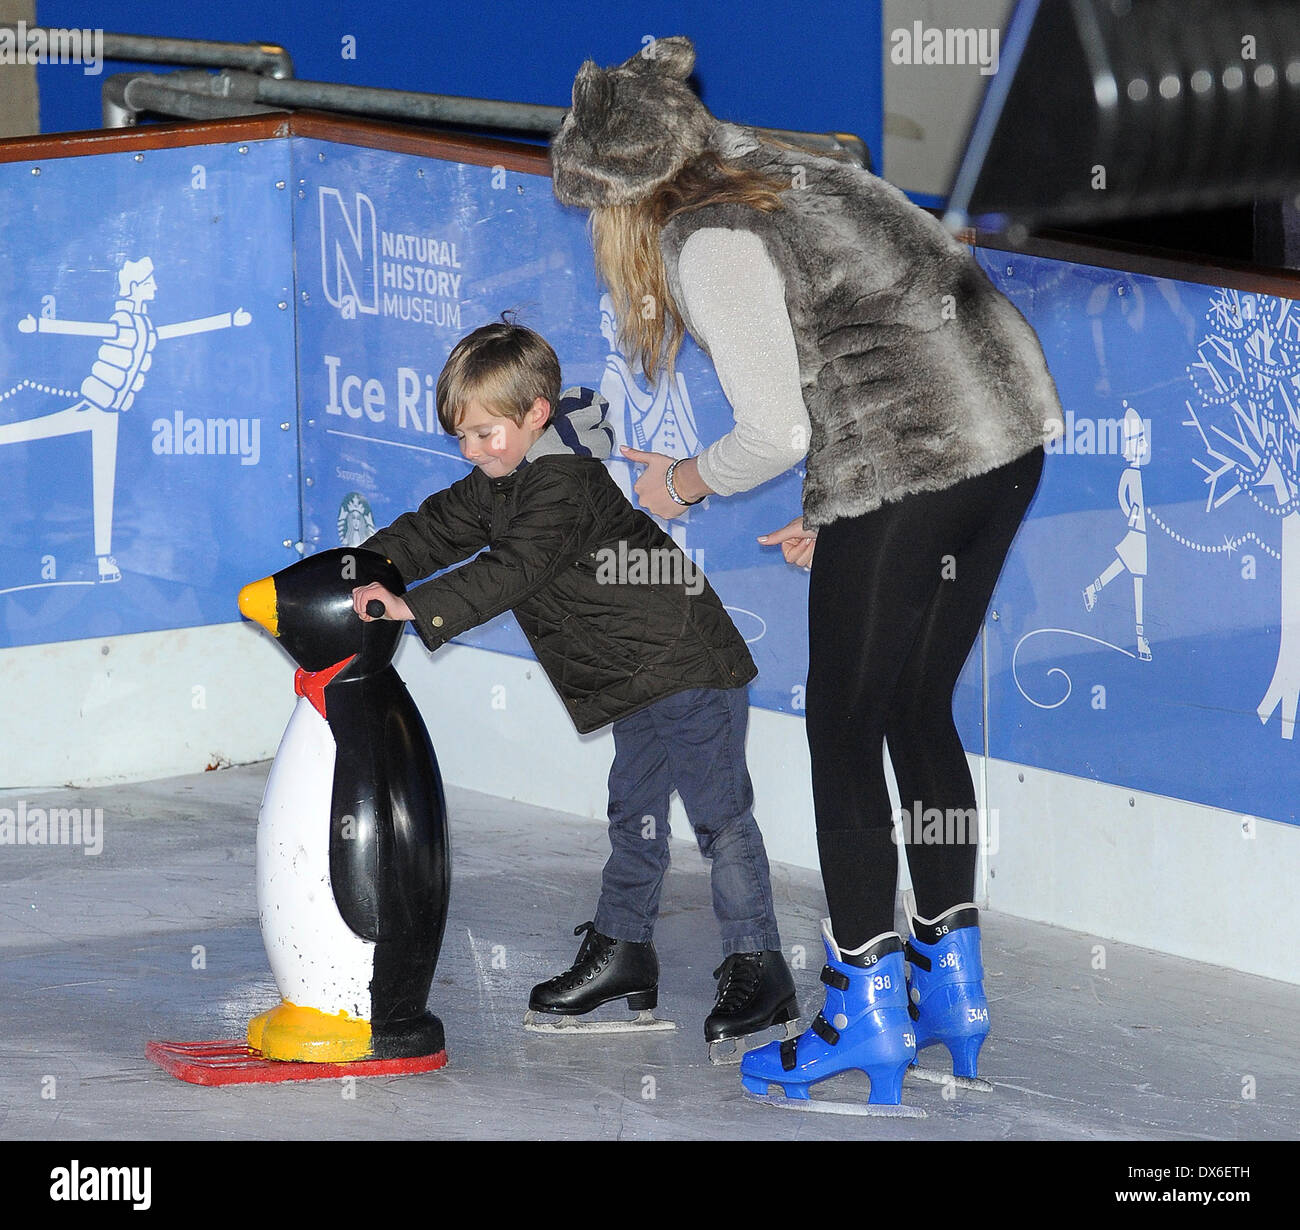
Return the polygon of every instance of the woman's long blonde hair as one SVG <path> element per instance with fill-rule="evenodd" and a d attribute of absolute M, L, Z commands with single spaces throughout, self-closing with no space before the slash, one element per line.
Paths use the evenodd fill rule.
<path fill-rule="evenodd" d="M 590 227 L 598 275 L 608 288 L 614 306 L 620 347 L 631 364 L 639 363 L 647 378 L 653 381 L 662 366 L 671 372 L 685 333 L 682 317 L 670 293 L 660 245 L 660 233 L 665 224 L 676 215 L 712 204 L 737 203 L 768 212 L 782 208 L 781 191 L 790 185 L 767 174 L 731 164 L 712 151 L 706 151 L 651 195 L 631 204 L 601 207 L 591 210 Z"/>

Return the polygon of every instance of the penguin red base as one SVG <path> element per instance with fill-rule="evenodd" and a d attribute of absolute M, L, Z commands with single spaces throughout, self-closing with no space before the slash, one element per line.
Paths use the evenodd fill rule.
<path fill-rule="evenodd" d="M 269 1060 L 249 1048 L 245 1042 L 231 1039 L 189 1042 L 150 1041 L 146 1047 L 146 1057 L 177 1078 L 188 1083 L 209 1086 L 272 1083 L 340 1078 L 409 1075 L 440 1069 L 448 1063 L 447 1051 L 443 1050 L 427 1055 L 401 1058 L 363 1060 L 338 1063 L 321 1063 Z"/>

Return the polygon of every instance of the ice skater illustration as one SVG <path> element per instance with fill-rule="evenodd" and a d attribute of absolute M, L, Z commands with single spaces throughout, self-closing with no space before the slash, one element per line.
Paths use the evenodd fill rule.
<path fill-rule="evenodd" d="M 1012 675 L 1021 696 L 1035 707 L 1046 710 L 1059 708 L 1069 700 L 1073 689 L 1072 679 L 1065 669 L 1056 665 L 1044 668 L 1046 677 L 1064 682 L 1064 693 L 1054 700 L 1041 700 L 1028 690 L 1020 676 L 1020 656 L 1026 645 L 1040 636 L 1061 636 L 1091 643 L 1140 661 L 1151 661 L 1152 655 L 1144 630 L 1144 582 L 1147 572 L 1147 509 L 1144 502 L 1141 469 L 1151 458 L 1151 444 L 1146 425 L 1138 412 L 1124 400 L 1122 449 L 1127 465 L 1121 475 L 1117 490 L 1118 504 L 1127 521 L 1128 531 L 1115 547 L 1115 555 L 1106 569 L 1082 590 L 1085 611 L 1093 611 L 1101 591 L 1124 572 L 1130 573 L 1133 579 L 1136 650 L 1069 628 L 1045 627 L 1028 630 L 1018 640 L 1012 654 Z"/>
<path fill-rule="evenodd" d="M 1142 661 L 1151 661 L 1150 645 L 1144 635 L 1143 612 L 1143 584 L 1147 571 L 1147 540 L 1141 469 L 1151 458 L 1150 444 L 1141 415 L 1124 401 L 1123 454 L 1128 464 L 1120 478 L 1117 494 L 1119 505 L 1127 520 L 1128 532 L 1115 548 L 1115 557 L 1104 571 L 1083 590 L 1085 610 L 1093 611 L 1101 590 L 1126 570 L 1132 575 L 1133 583 L 1137 656 Z"/>
<path fill-rule="evenodd" d="M 20 333 L 76 335 L 102 339 L 92 369 L 81 384 L 79 401 L 41 417 L 0 425 L 0 444 L 21 443 L 87 432 L 91 436 L 94 545 L 100 582 L 116 582 L 122 577 L 112 553 L 112 529 L 119 413 L 130 410 L 152 364 L 152 353 L 158 341 L 249 324 L 252 316 L 243 309 L 156 327 L 148 314 L 148 304 L 157 294 L 153 261 L 148 257 L 125 261 L 118 272 L 117 300 L 107 322 L 25 317 L 17 323 Z"/>
<path fill-rule="evenodd" d="M 690 457 L 700 450 L 700 440 L 685 379 L 679 371 L 661 373 L 652 391 L 645 389 L 639 381 L 640 367 L 634 372 L 619 346 L 612 298 L 607 292 L 600 299 L 600 330 L 610 349 L 599 389 L 609 406 L 609 421 L 615 430 L 616 444 L 675 457 Z M 635 476 L 632 463 L 621 459 L 617 447 L 610 468 L 619 487 L 632 504 L 637 505 L 634 489 Z M 691 516 L 688 510 L 670 522 L 656 521 L 683 549 L 686 545 L 686 524 Z"/>
<path fill-rule="evenodd" d="M 608 466 L 620 490 L 634 506 L 641 507 L 634 490 L 636 474 L 633 462 L 622 458 L 618 445 L 676 457 L 691 457 L 701 450 L 701 442 L 687 385 L 680 371 L 661 372 L 652 391 L 642 387 L 640 365 L 632 368 L 619 346 L 616 318 L 611 295 L 603 293 L 600 300 L 600 330 L 609 347 L 599 391 L 609 405 L 608 419 L 616 435 L 614 454 Z M 725 608 L 738 624 L 747 644 L 753 644 L 764 637 L 768 624 L 757 612 L 729 604 Z M 688 555 L 687 528 L 692 512 L 689 508 L 670 521 L 654 516 L 655 521 Z M 702 567 L 701 551 L 691 557 Z"/>
<path fill-rule="evenodd" d="M 618 445 L 671 456 L 694 456 L 702 447 L 685 378 L 680 372 L 660 372 L 653 390 L 641 386 L 641 364 L 633 368 L 619 346 L 619 332 L 614 313 L 614 299 L 605 293 L 601 297 L 601 335 L 611 349 L 604 358 L 604 372 L 601 377 L 601 395 L 608 404 L 608 422 L 614 429 L 615 451 L 608 465 L 616 483 L 633 507 L 642 507 L 636 493 L 637 473 L 633 463 L 621 456 Z M 727 611 L 739 624 L 747 646 L 767 636 L 767 622 L 759 612 L 728 604 Z M 669 522 L 655 515 L 653 522 L 689 555 L 690 547 L 686 546 L 686 527 L 691 519 L 688 507 Z M 698 552 L 691 559 L 703 566 Z"/>

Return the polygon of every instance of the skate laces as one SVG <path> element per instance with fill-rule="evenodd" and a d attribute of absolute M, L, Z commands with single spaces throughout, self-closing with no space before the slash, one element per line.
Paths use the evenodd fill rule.
<path fill-rule="evenodd" d="M 762 953 L 739 953 L 730 955 L 712 974 L 717 980 L 721 975 L 715 1011 L 728 1011 L 743 1007 L 753 995 L 761 980 Z"/>
<path fill-rule="evenodd" d="M 588 979 L 602 963 L 616 942 L 602 935 L 596 930 L 592 921 L 587 921 L 574 929 L 574 935 L 585 935 L 572 967 L 550 980 L 549 984 L 560 990 L 575 989 Z"/>

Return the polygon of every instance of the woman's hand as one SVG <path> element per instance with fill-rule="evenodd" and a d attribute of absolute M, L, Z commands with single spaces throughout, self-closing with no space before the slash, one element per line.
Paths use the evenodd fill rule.
<path fill-rule="evenodd" d="M 815 548 L 816 530 L 805 530 L 802 516 L 797 518 L 781 529 L 758 537 L 758 541 L 765 545 L 780 545 L 787 563 L 810 570 Z"/>
<path fill-rule="evenodd" d="M 686 507 L 674 501 L 668 492 L 666 482 L 667 469 L 675 459 L 662 454 L 637 450 L 622 445 L 621 452 L 628 461 L 647 467 L 635 481 L 634 489 L 642 508 L 660 518 L 671 519 L 686 511 Z"/>
<path fill-rule="evenodd" d="M 413 620 L 413 615 L 404 599 L 393 594 L 380 584 L 373 583 L 353 589 L 352 594 L 354 611 L 365 622 L 373 621 L 376 617 L 369 615 L 365 608 L 370 601 L 378 599 L 384 605 L 386 614 L 381 618 L 392 620 Z"/>

